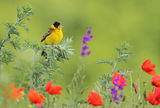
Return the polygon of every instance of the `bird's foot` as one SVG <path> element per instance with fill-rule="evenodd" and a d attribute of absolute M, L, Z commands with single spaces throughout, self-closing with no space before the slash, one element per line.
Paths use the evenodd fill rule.
<path fill-rule="evenodd" d="M 57 44 L 53 46 L 56 47 L 54 48 L 60 49 L 60 45 L 59 47 Z"/>

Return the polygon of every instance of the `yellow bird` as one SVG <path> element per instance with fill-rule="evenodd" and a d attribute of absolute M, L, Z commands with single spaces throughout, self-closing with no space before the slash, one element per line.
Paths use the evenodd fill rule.
<path fill-rule="evenodd" d="M 61 26 L 59 22 L 54 22 L 53 26 L 52 24 L 50 28 L 48 28 L 48 32 L 44 34 L 43 38 L 42 38 L 41 42 L 44 42 L 45 45 L 56 45 L 63 39 L 63 35 Z M 41 54 L 43 57 L 43 55 L 47 55 L 46 54 L 43 50 Z"/>
<path fill-rule="evenodd" d="M 41 41 L 42 43 L 44 40 L 44 44 L 47 45 L 56 45 L 63 39 L 63 35 L 61 26 L 59 22 L 54 22 L 53 26 L 52 24 L 50 28 L 48 28 L 48 32 L 44 34 L 44 35 Z"/>

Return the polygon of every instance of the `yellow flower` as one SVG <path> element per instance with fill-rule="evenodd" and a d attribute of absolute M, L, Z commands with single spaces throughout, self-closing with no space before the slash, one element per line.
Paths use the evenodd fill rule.
<path fill-rule="evenodd" d="M 33 108 L 33 105 L 31 104 L 30 103 L 29 108 Z"/>

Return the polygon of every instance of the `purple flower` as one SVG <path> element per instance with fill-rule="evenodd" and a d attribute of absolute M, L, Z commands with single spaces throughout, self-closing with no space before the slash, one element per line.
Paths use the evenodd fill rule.
<path fill-rule="evenodd" d="M 89 56 L 91 53 L 91 51 L 87 51 L 86 54 L 87 55 Z"/>
<path fill-rule="evenodd" d="M 123 91 L 123 86 L 119 86 L 118 89 L 118 90 Z"/>
<path fill-rule="evenodd" d="M 88 44 L 86 43 L 92 39 L 88 36 L 83 36 L 82 40 L 83 42 L 83 44 Z"/>
<path fill-rule="evenodd" d="M 113 101 L 118 101 L 119 99 L 116 95 L 113 97 Z"/>
<path fill-rule="evenodd" d="M 114 81 L 118 82 L 120 80 L 119 77 L 115 77 L 115 80 Z"/>
<path fill-rule="evenodd" d="M 122 79 L 124 76 L 124 74 L 122 74 L 121 77 Z"/>
<path fill-rule="evenodd" d="M 118 86 L 118 81 L 120 81 L 119 77 L 115 77 L 115 79 L 113 83 L 114 83 L 114 86 Z"/>
<path fill-rule="evenodd" d="M 88 47 L 89 46 L 85 45 L 83 46 L 82 47 L 82 51 L 84 51 L 88 49 Z"/>
<path fill-rule="evenodd" d="M 45 108 L 43 105 L 38 108 Z"/>
<path fill-rule="evenodd" d="M 123 93 L 122 92 L 124 88 L 123 85 L 127 82 L 123 81 L 122 84 L 119 84 L 117 83 L 121 80 L 120 79 L 119 77 L 115 77 L 114 82 L 113 80 L 114 87 L 110 89 L 111 91 L 111 95 L 113 96 L 113 100 L 116 104 L 120 104 L 119 103 L 119 98 L 122 98 L 123 98 Z M 118 94 L 118 91 L 121 91 L 121 93 L 119 97 L 118 99 L 118 95 L 117 97 Z M 121 78 L 125 77 L 124 76 L 123 74 Z"/>
<path fill-rule="evenodd" d="M 110 91 L 115 91 L 115 87 L 110 89 L 112 90 Z"/>
<path fill-rule="evenodd" d="M 81 56 L 85 56 L 85 52 L 81 52 Z"/>
<path fill-rule="evenodd" d="M 86 44 L 88 42 L 85 40 L 83 40 L 83 44 Z"/>
<path fill-rule="evenodd" d="M 87 34 L 88 35 L 92 34 L 91 33 L 91 29 L 88 29 Z"/>
<path fill-rule="evenodd" d="M 90 37 L 91 38 L 93 38 L 92 34 Z"/>
<path fill-rule="evenodd" d="M 116 103 L 117 104 L 119 104 L 118 100 Z"/>
<path fill-rule="evenodd" d="M 111 95 L 114 95 L 112 96 L 117 95 L 117 91 L 118 92 L 115 87 L 113 88 L 111 88 Z"/>
<path fill-rule="evenodd" d="M 85 55 L 89 56 L 91 53 L 91 51 L 86 51 L 88 48 L 88 46 L 86 45 L 88 41 L 90 41 L 92 37 L 93 39 L 93 36 L 89 34 L 91 34 L 91 29 L 88 29 L 87 31 L 87 35 L 84 35 L 82 38 L 83 45 L 82 46 L 81 52 L 81 56 L 85 56 Z"/>
<path fill-rule="evenodd" d="M 123 93 L 121 93 L 119 97 L 122 98 L 123 98 Z"/>
<path fill-rule="evenodd" d="M 127 81 L 122 81 L 123 86 L 126 82 Z"/>

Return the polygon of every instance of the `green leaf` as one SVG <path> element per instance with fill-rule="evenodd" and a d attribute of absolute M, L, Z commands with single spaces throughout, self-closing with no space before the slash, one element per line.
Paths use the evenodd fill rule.
<path fill-rule="evenodd" d="M 5 24 L 8 30 L 8 33 L 9 39 L 11 34 L 15 34 L 15 35 L 19 36 L 19 33 L 17 29 L 14 25 L 10 23 L 7 23 Z"/>
<path fill-rule="evenodd" d="M 55 61 L 53 62 L 58 61 L 59 61 L 63 63 L 64 63 L 65 60 L 69 60 L 69 59 L 73 54 L 73 49 L 71 47 L 72 39 L 66 38 L 68 39 L 63 39 L 62 44 L 58 45 L 45 45 L 43 48 L 44 52 L 45 51 L 47 55 L 47 60 L 50 61 Z"/>
<path fill-rule="evenodd" d="M 84 83 L 85 76 L 84 73 L 84 64 L 83 64 L 79 66 L 76 72 L 75 72 L 70 84 L 69 85 L 66 90 L 67 90 L 67 92 L 71 97 L 73 101 L 74 99 L 75 105 L 77 103 L 80 98 L 83 94 L 88 88 L 85 88 L 83 87 Z"/>
<path fill-rule="evenodd" d="M 15 60 L 13 59 L 15 56 L 9 49 L 3 48 L 2 48 L 2 62 L 8 64 L 9 62 L 13 62 Z"/>
<path fill-rule="evenodd" d="M 41 49 L 42 49 L 40 45 L 39 45 L 37 41 L 32 41 L 32 42 L 25 40 L 24 41 L 24 42 L 22 46 L 25 48 L 23 49 L 29 49 L 30 48 L 37 52 L 38 51 Z"/>
<path fill-rule="evenodd" d="M 106 63 L 112 66 L 113 64 L 113 62 L 112 61 L 104 60 L 100 60 L 96 63 L 100 64 L 101 63 Z"/>
<path fill-rule="evenodd" d="M 34 14 L 32 11 L 32 7 L 28 4 L 26 4 L 26 5 L 22 7 L 22 8 L 21 10 L 18 6 L 17 9 L 17 20 L 16 25 L 19 26 L 23 27 L 28 33 L 29 31 L 29 30 L 27 26 L 26 25 L 25 20 L 28 21 L 30 20 L 30 16 L 33 16 Z"/>
<path fill-rule="evenodd" d="M 0 45 L 1 45 L 3 40 L 1 35 L 0 37 Z"/>
<path fill-rule="evenodd" d="M 13 38 L 10 42 L 10 43 L 14 48 L 15 49 L 20 49 L 21 48 L 20 39 L 17 37 Z"/>
<path fill-rule="evenodd" d="M 19 25 L 20 26 L 26 30 L 28 32 L 29 32 L 29 28 L 27 26 L 24 22 L 20 22 Z"/>
<path fill-rule="evenodd" d="M 22 60 L 24 61 L 21 60 L 17 62 L 19 63 L 15 64 L 17 65 L 12 68 L 15 70 L 15 71 L 13 79 L 14 79 L 15 83 L 20 85 L 21 88 L 22 86 L 25 87 L 25 90 L 29 90 L 30 86 L 29 80 L 30 74 L 29 73 L 31 70 L 31 63 L 27 61 Z"/>
<path fill-rule="evenodd" d="M 21 22 L 25 20 L 29 20 L 29 17 L 34 15 L 34 13 L 32 11 L 32 7 L 28 4 L 27 4 L 21 8 L 23 9 L 21 11 L 19 7 L 17 7 L 17 21 Z"/>

